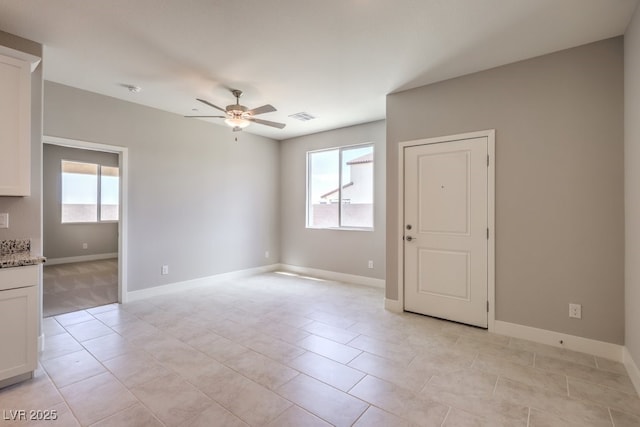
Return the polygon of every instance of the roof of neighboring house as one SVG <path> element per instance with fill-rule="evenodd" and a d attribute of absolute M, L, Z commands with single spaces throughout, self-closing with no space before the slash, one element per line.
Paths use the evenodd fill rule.
<path fill-rule="evenodd" d="M 325 195 L 320 196 L 320 198 L 325 198 L 339 191 L 339 189 L 338 188 L 329 192 L 324 194 Z M 350 182 L 342 186 L 342 189 L 344 189 L 355 184 L 352 182 Z"/>
<path fill-rule="evenodd" d="M 347 165 L 351 165 L 368 163 L 372 163 L 373 161 L 373 153 L 369 153 L 362 156 L 356 158 L 346 163 Z"/>

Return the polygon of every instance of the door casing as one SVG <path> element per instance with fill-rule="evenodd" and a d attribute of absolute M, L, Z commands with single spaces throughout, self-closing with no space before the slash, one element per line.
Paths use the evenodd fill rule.
<path fill-rule="evenodd" d="M 487 175 L 487 222 L 489 229 L 489 234 L 487 250 L 487 286 L 489 306 L 488 315 L 488 330 L 493 331 L 495 327 L 495 129 L 437 137 L 399 142 L 398 165 L 398 216 L 396 237 L 398 242 L 398 278 L 397 282 L 398 302 L 404 311 L 404 245 L 402 241 L 404 234 L 404 190 L 405 186 L 404 179 L 405 174 L 404 167 L 405 160 L 404 155 L 406 147 L 439 143 L 486 137 L 489 160 Z"/>
<path fill-rule="evenodd" d="M 82 149 L 115 153 L 119 155 L 119 162 L 121 186 L 120 201 L 120 217 L 118 223 L 118 303 L 126 303 L 128 295 L 128 181 L 129 177 L 128 170 L 128 148 L 120 146 L 110 145 L 66 138 L 49 136 L 45 135 L 42 143 Z"/>

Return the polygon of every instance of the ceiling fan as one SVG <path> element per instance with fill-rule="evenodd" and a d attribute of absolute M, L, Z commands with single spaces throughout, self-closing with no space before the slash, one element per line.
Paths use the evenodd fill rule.
<path fill-rule="evenodd" d="M 225 115 L 214 116 L 206 115 L 184 116 L 191 118 L 224 118 L 226 124 L 232 127 L 234 132 L 240 131 L 252 122 L 281 129 L 287 125 L 281 123 L 255 118 L 254 116 L 261 114 L 278 111 L 272 105 L 268 104 L 250 110 L 239 103 L 239 99 L 243 92 L 241 90 L 233 89 L 230 91 L 236 99 L 236 103 L 228 106 L 224 109 L 213 104 L 203 99 L 196 98 L 196 100 L 225 113 Z"/>

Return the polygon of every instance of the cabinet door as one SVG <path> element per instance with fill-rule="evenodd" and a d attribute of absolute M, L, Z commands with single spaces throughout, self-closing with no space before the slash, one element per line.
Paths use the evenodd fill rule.
<path fill-rule="evenodd" d="M 31 113 L 30 109 L 31 99 L 30 64 L 22 60 L 0 55 L 0 107 L 0 196 L 26 196 L 30 194 L 30 119 Z"/>
<path fill-rule="evenodd" d="M 37 297 L 36 286 L 0 291 L 0 381 L 35 370 L 37 363 Z"/>

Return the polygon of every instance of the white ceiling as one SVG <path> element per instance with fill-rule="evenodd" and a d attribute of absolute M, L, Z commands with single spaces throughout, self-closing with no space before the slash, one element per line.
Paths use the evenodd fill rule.
<path fill-rule="evenodd" d="M 195 101 L 197 96 L 223 107 L 234 102 L 227 88 L 238 88 L 246 92 L 240 101 L 250 109 L 269 102 L 279 110 L 259 117 L 288 124 L 283 130 L 252 124 L 246 131 L 277 139 L 282 139 L 384 118 L 386 94 L 623 34 L 638 0 L 316 0 L 0 0 L 0 30 L 45 44 L 45 79 L 183 115 L 219 113 Z M 286 116 L 305 111 L 318 118 L 309 122 L 300 122 Z M 133 95 L 121 85 L 139 85 L 143 91 Z"/>

